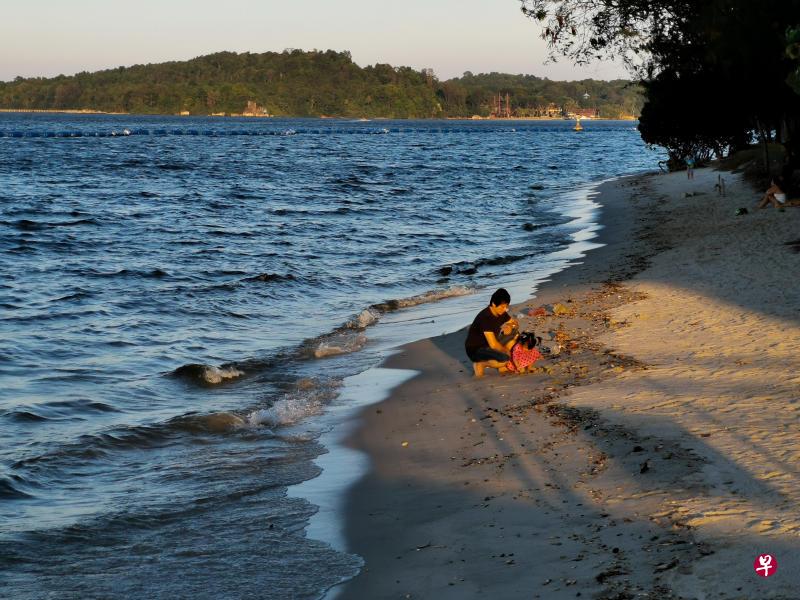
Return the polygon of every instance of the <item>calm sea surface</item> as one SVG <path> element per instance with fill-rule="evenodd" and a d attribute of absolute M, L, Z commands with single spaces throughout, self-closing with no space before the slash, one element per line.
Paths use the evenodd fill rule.
<path fill-rule="evenodd" d="M 318 475 L 326 408 L 339 401 L 342 379 L 375 365 L 387 347 L 468 323 L 492 288 L 503 285 L 529 291 L 534 280 L 562 267 L 593 228 L 596 207 L 584 190 L 590 182 L 655 168 L 660 155 L 644 147 L 632 122 L 585 122 L 585 132 L 573 133 L 571 122 L 364 122 L 301 120 L 254 120 L 0 114 L 0 588 L 12 598 L 221 598 L 312 598 L 358 571 L 362 560 L 304 534 L 316 506 L 288 488 Z M 49 132 L 118 133 L 126 129 L 151 135 L 66 138 L 31 137 Z"/>

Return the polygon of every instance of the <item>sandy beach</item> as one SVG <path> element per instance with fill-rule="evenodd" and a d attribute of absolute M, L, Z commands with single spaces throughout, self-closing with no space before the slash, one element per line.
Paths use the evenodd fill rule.
<path fill-rule="evenodd" d="M 800 208 L 755 210 L 758 193 L 737 175 L 723 172 L 728 193 L 720 197 L 714 188 L 719 172 L 705 169 L 688 182 L 684 173 L 641 176 L 604 184 L 596 201 L 603 205 L 601 247 L 541 287 L 535 297 L 513 307 L 514 314 L 561 302 L 566 314 L 524 317 L 521 327 L 558 340 L 565 350 L 556 358 L 544 360 L 540 373 L 500 377 L 493 371 L 476 381 L 463 351 L 464 331 L 417 341 L 390 358 L 383 367 L 416 370 L 420 374 L 396 388 L 385 402 L 365 408 L 348 444 L 369 456 L 371 471 L 348 492 L 345 529 L 349 549 L 365 558 L 363 572 L 340 590 L 339 598 L 743 598 L 800 598 L 800 374 L 800 255 L 785 243 L 800 238 Z M 753 562 L 762 553 L 774 554 L 779 569 L 771 578 L 758 577 Z M 739 207 L 748 207 L 749 214 L 736 216 Z"/>

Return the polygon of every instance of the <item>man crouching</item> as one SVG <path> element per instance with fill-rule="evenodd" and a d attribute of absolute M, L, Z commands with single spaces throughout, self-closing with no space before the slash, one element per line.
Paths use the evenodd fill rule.
<path fill-rule="evenodd" d="M 518 325 L 515 320 L 510 317 L 508 310 L 511 299 L 507 290 L 500 288 L 491 297 L 489 306 L 480 311 L 474 320 L 469 329 L 465 344 L 466 353 L 473 364 L 475 377 L 482 377 L 486 367 L 498 369 L 500 373 L 506 372 L 509 359 L 510 348 L 513 344 L 513 339 L 508 340 L 508 334 L 500 333 L 504 326 L 518 331 Z"/>

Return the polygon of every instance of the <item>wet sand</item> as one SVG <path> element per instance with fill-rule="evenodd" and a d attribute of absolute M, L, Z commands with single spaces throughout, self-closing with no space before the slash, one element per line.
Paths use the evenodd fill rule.
<path fill-rule="evenodd" d="M 417 370 L 419 375 L 396 388 L 386 401 L 366 408 L 348 444 L 368 454 L 372 468 L 348 493 L 345 529 L 349 549 L 365 557 L 363 572 L 340 590 L 339 598 L 800 598 L 800 368 L 800 255 L 784 242 L 800 239 L 800 209 L 755 211 L 756 193 L 735 175 L 726 174 L 727 196 L 716 195 L 717 171 L 699 170 L 691 183 L 681 174 L 628 178 L 601 186 L 603 246 L 544 285 L 534 298 L 512 308 L 514 314 L 560 302 L 565 314 L 524 317 L 522 327 L 559 342 L 564 349 L 558 357 L 542 361 L 538 373 L 474 379 L 463 351 L 464 331 L 415 342 L 388 360 L 384 367 Z M 774 553 L 779 566 L 776 576 L 764 579 L 755 574 L 752 561 L 761 553 Z M 736 209 L 745 205 L 750 214 L 736 217 Z"/>

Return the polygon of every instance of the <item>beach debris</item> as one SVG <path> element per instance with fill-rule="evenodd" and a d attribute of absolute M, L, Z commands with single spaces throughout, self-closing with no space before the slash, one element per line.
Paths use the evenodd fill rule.
<path fill-rule="evenodd" d="M 529 309 L 527 315 L 533 317 L 544 317 L 548 315 L 548 311 L 546 307 L 542 306 L 533 309 Z"/>
<path fill-rule="evenodd" d="M 408 447 L 409 443 L 408 441 L 402 441 L 401 444 L 402 447 Z"/>
<path fill-rule="evenodd" d="M 570 314 L 570 309 L 562 303 L 556 303 L 552 309 L 553 314 L 557 316 L 561 316 Z"/>
<path fill-rule="evenodd" d="M 744 207 L 741 207 L 736 210 L 735 215 L 736 216 L 748 215 L 748 209 Z"/>

